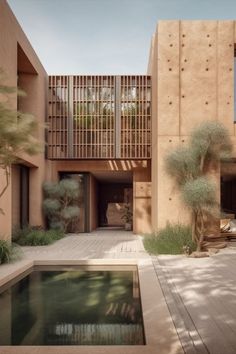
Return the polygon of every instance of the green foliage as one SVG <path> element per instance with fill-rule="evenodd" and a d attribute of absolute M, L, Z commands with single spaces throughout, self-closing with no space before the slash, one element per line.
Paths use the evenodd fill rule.
<path fill-rule="evenodd" d="M 77 218 L 77 217 L 79 214 L 79 207 L 77 206 L 67 206 L 69 207 L 65 208 L 61 211 L 61 216 L 62 214 L 63 219 L 67 220 L 71 220 L 72 219 Z"/>
<path fill-rule="evenodd" d="M 50 217 L 51 216 L 52 216 L 57 212 L 60 210 L 61 206 L 60 201 L 56 199 L 54 199 L 46 198 L 43 203 L 43 206 L 45 214 Z"/>
<path fill-rule="evenodd" d="M 33 246 L 48 245 L 60 239 L 64 236 L 63 232 L 58 230 L 49 230 L 45 231 L 42 229 L 30 227 L 26 227 L 22 229 L 18 229 L 13 235 L 13 238 L 19 245 L 24 246 Z"/>
<path fill-rule="evenodd" d="M 13 242 L 19 243 L 18 242 L 18 240 L 25 237 L 29 232 L 32 229 L 28 227 L 21 228 L 17 227 L 15 227 L 12 233 L 12 238 Z"/>
<path fill-rule="evenodd" d="M 0 149 L 0 168 L 4 170 L 6 180 L 5 185 L 0 191 L 0 198 L 2 197 L 9 185 L 10 169 L 11 164 L 16 162 L 20 153 L 27 153 L 31 155 L 38 153 L 41 149 L 39 143 L 34 136 L 31 134 L 37 130 L 37 122 L 33 116 L 29 114 L 26 114 L 11 108 L 11 103 L 12 95 L 16 95 L 21 96 L 25 95 L 14 87 L 3 85 L 4 77 L 2 70 L 0 70 L 0 92 L 1 96 L 0 105 L 0 142 L 1 140 Z"/>
<path fill-rule="evenodd" d="M 178 148 L 170 153 L 166 159 L 166 170 L 169 175 L 174 178 L 182 193 L 183 202 L 191 209 L 192 219 L 192 238 L 197 244 L 198 251 L 200 252 L 209 216 L 216 217 L 216 211 L 217 202 L 216 193 L 216 188 L 209 178 L 208 173 L 213 166 L 219 169 L 219 164 L 222 159 L 229 159 L 232 151 L 232 145 L 228 131 L 220 122 L 204 122 L 192 132 L 188 148 Z"/>
<path fill-rule="evenodd" d="M 51 228 L 59 230 L 63 230 L 64 232 L 68 232 L 69 226 L 70 224 L 78 219 L 79 215 L 78 199 L 79 195 L 79 184 L 76 180 L 70 179 L 64 179 L 59 182 L 48 182 L 44 183 L 43 187 L 44 191 L 46 197 L 43 203 L 43 210 L 49 221 L 50 227 Z"/>
<path fill-rule="evenodd" d="M 0 264 L 7 263 L 8 263 L 15 260 L 20 258 L 21 254 L 21 253 L 18 246 L 9 242 L 5 240 L 0 239 Z"/>
<path fill-rule="evenodd" d="M 227 130 L 224 125 L 219 122 L 204 122 L 192 132 L 190 143 L 190 147 L 195 154 L 198 159 L 202 159 L 203 156 L 208 160 L 214 160 L 218 161 L 226 158 L 230 158 L 232 150 L 232 145 L 229 134 Z"/>
<path fill-rule="evenodd" d="M 8 242 L 4 240 L 0 240 L 0 263 L 9 263 L 11 258 L 12 250 L 11 244 Z"/>
<path fill-rule="evenodd" d="M 93 116 L 100 114 L 99 123 L 100 128 L 106 129 L 107 127 L 107 121 L 106 116 L 110 116 L 114 114 L 114 107 L 113 109 L 110 102 L 106 103 L 105 101 L 103 102 L 98 102 L 95 104 L 90 103 L 92 102 L 81 103 L 77 103 L 76 111 L 77 113 L 74 117 L 74 121 L 75 121 L 78 127 L 85 129 L 92 129 L 95 124 L 95 117 Z M 107 98 L 109 97 L 105 98 L 103 99 L 109 99 Z M 106 94 L 104 97 L 107 96 Z"/>
<path fill-rule="evenodd" d="M 122 214 L 121 218 L 126 222 L 124 223 L 132 223 L 133 217 L 133 213 L 131 207 L 129 203 L 125 203 L 123 208 L 122 209 Z"/>
<path fill-rule="evenodd" d="M 43 183 L 43 188 L 45 195 L 46 196 L 50 196 L 51 198 L 55 197 L 56 198 L 60 197 L 60 185 L 58 183 L 54 182 L 49 182 L 47 181 Z"/>
<path fill-rule="evenodd" d="M 72 200 L 76 200 L 78 198 L 79 194 L 79 186 L 78 182 L 72 179 L 63 179 L 59 182 L 59 186 L 60 196 L 63 198 L 68 198 Z"/>
<path fill-rule="evenodd" d="M 53 220 L 50 221 L 50 225 L 51 229 L 56 231 L 57 230 L 61 232 L 64 232 L 64 223 L 63 221 L 59 221 L 51 219 Z"/>
<path fill-rule="evenodd" d="M 190 227 L 179 224 L 174 224 L 172 225 L 168 223 L 166 227 L 162 229 L 155 234 L 148 235 L 144 236 L 144 241 L 143 239 L 144 246 L 146 250 L 149 254 L 182 254 L 186 246 L 190 248 L 190 253 L 196 249 L 196 244 L 192 240 L 191 235 L 191 231 Z"/>
<path fill-rule="evenodd" d="M 173 151 L 167 156 L 166 161 L 166 170 L 169 175 L 174 177 L 178 185 L 183 185 L 188 179 L 197 175 L 198 173 L 198 167 L 197 162 L 195 156 L 189 148 L 178 147 L 177 149 Z"/>
<path fill-rule="evenodd" d="M 215 206 L 216 204 L 216 189 L 215 185 L 207 178 L 205 177 L 200 177 L 193 180 L 186 182 L 182 189 L 182 194 L 185 204 L 191 208 L 196 210 L 200 208 Z"/>

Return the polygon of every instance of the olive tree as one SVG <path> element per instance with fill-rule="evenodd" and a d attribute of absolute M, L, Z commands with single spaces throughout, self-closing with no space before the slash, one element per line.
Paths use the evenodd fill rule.
<path fill-rule="evenodd" d="M 59 182 L 45 182 L 43 186 L 45 197 L 43 204 L 43 210 L 49 221 L 50 228 L 56 229 L 60 229 L 65 232 L 68 232 L 70 224 L 78 219 L 79 215 L 78 199 L 79 195 L 79 183 L 72 179 L 63 179 Z"/>
<path fill-rule="evenodd" d="M 220 122 L 204 122 L 192 132 L 189 143 L 187 147 L 180 147 L 168 154 L 165 163 L 167 173 L 174 179 L 181 193 L 185 205 L 191 210 L 192 238 L 197 245 L 197 251 L 201 251 L 205 233 L 207 229 L 207 225 L 209 218 L 219 216 L 219 204 L 217 198 L 217 189 L 209 173 L 213 167 L 218 168 L 220 161 L 230 158 L 232 149 L 229 133 L 225 127 Z"/>
<path fill-rule="evenodd" d="M 25 93 L 19 90 L 15 87 L 4 85 L 4 75 L 2 70 L 0 70 L 0 167 L 3 171 L 5 176 L 5 183 L 0 191 L 0 200 L 6 191 L 10 182 L 10 177 L 11 165 L 17 162 L 18 158 L 21 153 L 27 153 L 31 155 L 38 153 L 41 149 L 41 146 L 35 137 L 32 135 L 38 127 L 37 122 L 34 116 L 30 114 L 23 113 L 16 109 L 13 109 L 11 103 L 12 98 L 18 96 L 25 96 Z M 0 212 L 3 213 L 1 208 Z"/>

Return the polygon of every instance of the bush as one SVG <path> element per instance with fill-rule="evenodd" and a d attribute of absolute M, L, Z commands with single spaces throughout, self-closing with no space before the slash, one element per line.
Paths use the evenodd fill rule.
<path fill-rule="evenodd" d="M 0 240 L 0 263 L 8 263 L 10 261 L 12 250 L 11 244 L 8 242 L 4 240 Z"/>
<path fill-rule="evenodd" d="M 0 264 L 7 263 L 8 263 L 11 261 L 13 261 L 19 258 L 21 254 L 18 246 L 9 242 L 5 240 L 1 240 L 0 238 Z"/>
<path fill-rule="evenodd" d="M 159 231 L 157 233 L 145 236 L 143 243 L 145 248 L 148 253 L 153 254 L 180 254 L 184 253 L 184 247 L 188 247 L 191 253 L 196 249 L 196 245 L 193 243 L 192 239 L 191 230 L 189 226 L 185 226 L 180 224 L 167 224 L 167 226 Z"/>
<path fill-rule="evenodd" d="M 13 237 L 16 243 L 17 242 L 19 245 L 24 246 L 34 246 L 47 245 L 51 244 L 55 241 L 61 239 L 64 235 L 63 231 L 57 230 L 50 230 L 44 231 L 43 229 L 37 228 L 37 229 L 29 227 L 28 227 L 21 229 L 14 232 Z"/>
<path fill-rule="evenodd" d="M 21 239 L 24 239 L 29 233 L 30 232 L 34 229 L 33 228 L 29 226 L 26 226 L 22 228 L 14 228 L 13 232 L 12 233 L 12 238 L 13 242 L 19 243 L 17 242 Z M 39 229 L 39 228 L 40 227 L 36 228 Z"/>
<path fill-rule="evenodd" d="M 71 226 L 74 222 L 78 220 L 80 210 L 78 206 L 78 200 L 80 192 L 79 186 L 79 182 L 75 180 L 71 179 L 64 179 L 59 182 L 44 182 L 43 187 L 45 198 L 43 202 L 43 210 L 48 220 L 51 229 L 58 229 L 67 232 L 71 231 Z"/>

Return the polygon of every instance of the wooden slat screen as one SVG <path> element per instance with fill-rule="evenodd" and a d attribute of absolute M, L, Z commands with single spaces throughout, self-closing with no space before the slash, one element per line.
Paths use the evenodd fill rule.
<path fill-rule="evenodd" d="M 48 135 L 47 133 L 48 141 L 47 150 L 48 158 L 68 158 L 68 141 L 67 137 L 68 125 L 68 77 L 64 76 L 51 76 L 49 77 L 48 110 Z"/>
<path fill-rule="evenodd" d="M 48 145 L 47 150 L 49 159 L 99 159 L 122 158 L 150 158 L 151 110 L 151 80 L 149 76 L 123 76 L 119 77 L 113 76 L 49 76 L 48 135 Z M 115 127 L 119 127 L 119 132 L 115 135 Z M 115 149 L 118 143 L 120 149 Z M 118 83 L 119 90 L 115 91 Z M 118 120 L 121 124 L 114 124 Z M 118 106 L 121 109 L 114 109 Z"/>
<path fill-rule="evenodd" d="M 150 158 L 151 154 L 151 81 L 149 76 L 122 76 L 121 79 L 121 158 Z"/>
<path fill-rule="evenodd" d="M 73 87 L 74 91 L 73 96 L 74 107 L 73 131 L 74 135 L 73 148 L 73 158 L 114 158 L 114 101 L 115 97 L 114 90 L 114 76 L 75 76 L 73 79 Z"/>

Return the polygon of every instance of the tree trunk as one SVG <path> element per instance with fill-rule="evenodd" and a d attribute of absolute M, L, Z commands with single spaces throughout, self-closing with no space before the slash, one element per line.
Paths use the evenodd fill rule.
<path fill-rule="evenodd" d="M 197 251 L 200 252 L 202 251 L 202 247 L 204 239 L 205 227 L 205 223 L 204 212 L 200 209 L 197 214 L 197 230 L 198 228 L 197 237 Z"/>
<path fill-rule="evenodd" d="M 197 234 L 197 213 L 194 209 L 192 212 L 192 241 L 195 243 L 197 243 L 198 239 Z"/>
<path fill-rule="evenodd" d="M 192 240 L 197 246 L 197 251 L 200 252 L 202 251 L 202 244 L 204 240 L 204 229 L 205 231 L 204 218 L 203 211 L 201 210 L 193 210 L 192 213 Z"/>

